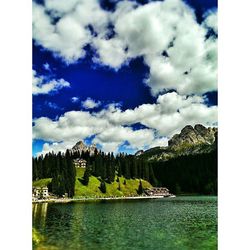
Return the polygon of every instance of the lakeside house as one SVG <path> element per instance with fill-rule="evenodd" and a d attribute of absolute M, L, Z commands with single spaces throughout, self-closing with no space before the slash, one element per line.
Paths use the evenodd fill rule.
<path fill-rule="evenodd" d="M 32 197 L 33 201 L 35 199 L 43 198 L 47 198 L 49 195 L 48 191 L 48 187 L 46 186 L 42 187 L 32 187 Z"/>
<path fill-rule="evenodd" d="M 73 163 L 76 168 L 86 168 L 87 164 L 87 161 L 83 159 L 79 158 L 75 159 L 74 158 Z"/>
<path fill-rule="evenodd" d="M 171 195 L 172 194 L 170 194 L 168 189 L 164 187 L 151 187 L 153 188 L 148 188 L 143 191 L 149 196 L 162 196 L 167 197 Z"/>

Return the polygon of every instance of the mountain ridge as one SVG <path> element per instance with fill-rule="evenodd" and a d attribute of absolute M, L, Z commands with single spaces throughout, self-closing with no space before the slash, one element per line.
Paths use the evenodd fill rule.
<path fill-rule="evenodd" d="M 196 124 L 195 126 L 187 125 L 182 129 L 180 133 L 172 136 L 168 143 L 168 146 L 162 146 L 151 148 L 143 152 L 139 151 L 135 153 L 135 156 L 144 158 L 150 161 L 154 160 L 159 161 L 164 161 L 183 155 L 207 153 L 217 149 L 217 137 L 218 129 L 215 127 L 209 127 L 207 128 L 201 124 Z"/>

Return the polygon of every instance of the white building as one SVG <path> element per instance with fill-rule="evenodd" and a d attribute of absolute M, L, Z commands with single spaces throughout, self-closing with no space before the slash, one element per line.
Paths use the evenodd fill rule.
<path fill-rule="evenodd" d="M 75 159 L 73 161 L 74 166 L 80 168 L 86 168 L 87 162 L 86 160 L 79 158 Z"/>
<path fill-rule="evenodd" d="M 48 187 L 46 186 L 44 187 L 33 187 L 32 190 L 32 197 L 33 199 L 42 198 L 47 198 L 49 195 L 48 191 Z"/>

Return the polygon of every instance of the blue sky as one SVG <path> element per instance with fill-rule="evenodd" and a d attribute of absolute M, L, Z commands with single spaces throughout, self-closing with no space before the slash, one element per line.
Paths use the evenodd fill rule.
<path fill-rule="evenodd" d="M 71 147 L 79 140 L 84 140 L 87 144 L 96 143 L 103 151 L 124 151 L 132 153 L 139 149 L 144 149 L 155 146 L 166 146 L 169 138 L 187 124 L 201 123 L 207 126 L 217 126 L 217 1 L 190 0 L 185 2 L 178 0 L 154 1 L 95 1 L 73 0 L 67 1 L 47 0 L 33 2 L 33 155 L 42 152 L 62 150 Z"/>

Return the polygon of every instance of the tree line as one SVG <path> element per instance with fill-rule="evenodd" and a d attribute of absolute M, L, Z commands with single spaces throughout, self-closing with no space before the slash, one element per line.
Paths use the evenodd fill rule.
<path fill-rule="evenodd" d="M 61 196 L 66 193 L 71 197 L 74 196 L 74 191 L 76 172 L 73 162 L 74 159 L 81 158 L 87 161 L 87 166 L 83 176 L 80 180 L 84 185 L 88 185 L 90 175 L 92 175 L 99 178 L 101 182 L 100 190 L 106 190 L 102 187 L 105 183 L 110 183 L 114 182 L 116 176 L 120 177 L 123 176 L 127 179 L 134 178 L 139 178 L 144 179 L 155 185 L 157 182 L 151 165 L 146 161 L 142 159 L 138 159 L 132 155 L 128 155 L 123 153 L 117 154 L 115 157 L 113 153 L 104 154 L 106 153 L 97 150 L 91 155 L 89 151 L 83 152 L 67 150 L 65 154 L 60 152 L 56 154 L 52 152 L 32 158 L 33 176 L 33 181 L 45 178 L 52 178 L 52 181 L 48 188 L 53 193 Z"/>
<path fill-rule="evenodd" d="M 52 178 L 52 182 L 48 185 L 49 191 L 57 195 L 61 196 L 67 193 L 69 197 L 74 197 L 75 180 L 76 172 L 72 161 L 72 157 L 68 150 L 67 152 L 63 155 L 60 151 L 59 154 L 49 153 L 44 156 L 40 156 L 32 159 L 32 169 L 33 167 L 32 176 L 33 180 L 37 180 L 45 178 Z"/>
<path fill-rule="evenodd" d="M 186 193 L 209 194 L 217 195 L 217 150 L 214 151 L 207 153 L 192 155 L 179 156 L 179 157 L 163 162 L 153 162 L 152 166 L 159 185 L 167 187 L 172 192 L 176 194 Z"/>
<path fill-rule="evenodd" d="M 127 179 L 133 178 L 137 178 L 146 180 L 154 186 L 163 186 L 169 188 L 172 193 L 182 193 L 217 194 L 217 150 L 210 153 L 194 155 L 182 156 L 166 161 L 148 161 L 142 158 L 120 153 L 115 156 L 111 153 L 106 154 L 103 152 L 96 150 L 94 154 L 90 155 L 89 151 L 83 152 L 76 151 L 74 152 L 67 150 L 65 154 L 60 152 L 56 154 L 52 152 L 32 159 L 33 173 L 33 180 L 37 180 L 45 178 L 52 178 L 52 182 L 49 186 L 49 191 L 55 194 L 60 195 L 67 193 L 70 197 L 74 196 L 74 191 L 76 172 L 73 162 L 74 159 L 81 158 L 87 160 L 87 166 L 83 176 L 79 179 L 84 185 L 88 185 L 90 175 L 98 177 L 101 182 L 100 191 L 105 190 L 105 182 L 110 183 L 114 182 L 116 176 L 120 177 L 123 176 Z"/>

